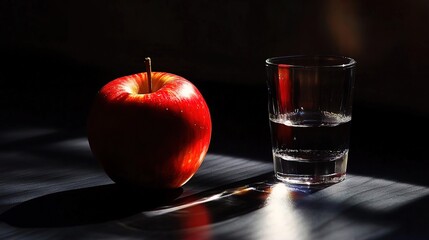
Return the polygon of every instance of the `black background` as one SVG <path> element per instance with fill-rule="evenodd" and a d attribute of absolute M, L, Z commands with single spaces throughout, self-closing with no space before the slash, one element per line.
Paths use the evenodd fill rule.
<path fill-rule="evenodd" d="M 85 132 L 86 117 L 93 98 L 99 88 L 114 78 L 144 71 L 144 57 L 152 57 L 153 70 L 175 73 L 192 81 L 204 95 L 211 111 L 213 122 L 213 133 L 210 151 L 271 161 L 270 153 L 264 61 L 267 57 L 300 54 L 323 54 L 344 55 L 354 58 L 358 64 L 355 92 L 350 171 L 376 175 L 382 172 L 387 177 L 425 183 L 426 136 L 429 113 L 428 99 L 429 53 L 429 4 L 425 0 L 407 2 L 403 1 L 246 1 L 242 0 L 222 1 L 176 1 L 170 0 L 132 1 L 22 1 L 2 0 L 0 4 L 0 51 L 2 60 L 0 78 L 0 123 L 3 129 L 19 126 L 50 127 Z"/>

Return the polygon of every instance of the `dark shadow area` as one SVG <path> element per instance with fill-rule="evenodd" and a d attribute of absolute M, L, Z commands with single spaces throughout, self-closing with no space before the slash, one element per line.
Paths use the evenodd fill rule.
<path fill-rule="evenodd" d="M 18 154 L 2 159 L 3 167 L 0 172 L 6 174 L 11 171 L 17 171 L 27 169 L 36 176 L 39 176 L 38 181 L 48 180 L 50 177 L 46 175 L 47 171 L 51 171 L 55 172 L 54 169 L 64 169 L 68 174 L 75 175 L 79 175 L 83 169 L 101 171 L 101 165 L 93 156 L 86 140 L 86 133 L 81 129 L 55 129 L 39 135 L 31 135 L 31 132 L 37 132 L 37 127 L 32 128 L 20 127 L 13 127 L 8 129 L 0 128 L 0 134 L 6 131 L 8 136 L 19 135 L 21 137 L 8 139 L 7 137 L 2 138 L 4 141 L 0 143 L 0 153 L 6 154 L 9 152 Z M 16 176 L 18 182 L 28 178 L 28 176 L 20 176 Z M 32 159 L 37 159 L 37 161 L 31 160 Z"/>
<path fill-rule="evenodd" d="M 425 139 L 429 130 L 426 123 L 429 121 L 429 116 L 414 113 L 405 109 L 396 109 L 373 105 L 355 105 L 353 115 L 351 141 L 349 161 L 349 172 L 362 175 L 388 179 L 401 182 L 406 182 L 429 186 L 429 180 L 427 177 L 427 169 L 429 166 L 429 158 L 427 154 L 427 144 Z"/>
<path fill-rule="evenodd" d="M 210 109 L 213 124 L 212 139 L 209 151 L 234 156 L 239 156 L 271 162 L 271 151 L 268 112 L 267 89 L 264 83 L 256 85 L 245 85 L 218 83 L 207 83 L 201 82 L 198 85 Z"/>
<path fill-rule="evenodd" d="M 27 201 L 13 207 L 0 215 L 0 220 L 15 227 L 30 228 L 42 228 L 65 227 L 89 224 L 93 224 L 116 220 L 136 214 L 142 211 L 150 210 L 170 203 L 179 196 L 183 192 L 182 188 L 168 190 L 138 189 L 125 188 L 116 184 L 106 185 L 72 190 L 50 194 Z"/>
<path fill-rule="evenodd" d="M 398 219 L 397 225 L 398 227 L 391 233 L 387 235 L 378 239 L 386 239 L 384 240 L 393 239 L 427 239 L 429 232 L 427 225 L 429 221 L 429 196 L 425 196 L 392 212 L 387 214 L 386 219 Z"/>
<path fill-rule="evenodd" d="M 25 124 L 29 126 L 44 126 L 66 128 L 81 128 L 85 126 L 86 122 L 86 116 L 95 94 L 107 79 L 113 78 L 108 71 L 100 69 L 96 66 L 90 66 L 78 62 L 72 58 L 56 52 L 39 49 L 22 49 L 18 48 L 13 50 L 0 49 L 1 56 L 5 59 L 1 78 L 2 86 L 2 93 L 0 97 L 1 102 L 0 106 L 2 110 L 0 114 L 2 120 L 1 125 L 8 126 L 20 125 Z"/>
<path fill-rule="evenodd" d="M 37 146 L 50 145 L 48 144 L 56 143 L 70 139 L 86 136 L 86 133 L 81 129 L 74 129 L 72 132 L 70 129 L 64 130 L 66 129 L 57 129 L 59 130 L 54 130 L 48 133 L 36 136 L 31 136 L 29 135 L 21 137 L 23 138 L 13 140 L 11 139 L 5 139 L 5 141 L 0 143 L 0 147 L 2 151 L 24 150 L 28 148 L 33 148 Z M 16 131 L 16 133 L 25 131 L 26 128 L 22 127 L 16 127 L 14 128 L 6 129 L 12 136 Z M 0 132 L 2 132 L 3 128 L 0 128 Z M 33 130 L 38 128 L 28 129 Z"/>
<path fill-rule="evenodd" d="M 429 201 L 429 196 L 425 196 L 391 211 L 385 212 L 370 211 L 363 209 L 355 208 L 351 208 L 346 214 L 352 218 L 368 221 L 379 222 L 389 222 L 394 224 L 394 230 L 385 236 L 381 237 L 377 239 L 425 239 L 424 236 L 428 236 L 429 230 L 427 227 L 427 223 L 429 220 L 429 205 L 427 204 Z"/>
<path fill-rule="evenodd" d="M 323 219 L 330 219 L 326 217 L 330 215 L 329 211 L 332 211 L 332 214 L 341 216 L 341 218 L 333 218 L 321 225 L 318 225 L 317 220 L 310 220 L 310 224 L 313 223 L 319 228 L 312 229 L 316 232 L 319 231 L 324 232 L 329 225 L 335 226 L 347 219 L 348 224 L 342 224 L 343 230 L 337 230 L 346 232 L 354 228 L 353 224 L 358 225 L 361 223 L 370 223 L 381 228 L 381 233 L 374 233 L 370 239 L 427 239 L 429 232 L 427 225 L 429 218 L 429 195 L 423 195 L 399 205 L 398 207 L 389 208 L 388 204 L 390 201 L 387 196 L 391 198 L 396 198 L 396 192 L 386 193 L 385 199 L 379 199 L 387 204 L 384 209 L 384 206 L 377 208 L 370 208 L 366 206 L 368 199 L 361 202 L 346 201 L 336 202 L 336 199 L 326 199 L 320 198 L 312 199 L 304 198 L 300 201 L 298 201 L 296 206 L 298 211 L 303 210 L 307 215 L 312 212 Z M 311 216 L 304 216 L 307 218 L 311 218 Z M 375 188 L 370 191 L 376 191 Z M 372 197 L 365 197 L 367 199 Z"/>

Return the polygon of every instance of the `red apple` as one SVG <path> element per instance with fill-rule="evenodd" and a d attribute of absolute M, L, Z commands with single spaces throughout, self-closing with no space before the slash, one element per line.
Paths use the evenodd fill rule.
<path fill-rule="evenodd" d="M 177 188 L 185 184 L 198 170 L 209 148 L 212 126 L 210 112 L 205 100 L 195 85 L 183 77 L 169 73 L 161 72 L 141 73 L 118 78 L 106 84 L 97 94 L 88 118 L 88 139 L 91 150 L 102 166 L 109 177 L 116 183 L 151 188 Z M 151 76 L 151 90 L 148 86 L 148 76 Z"/>

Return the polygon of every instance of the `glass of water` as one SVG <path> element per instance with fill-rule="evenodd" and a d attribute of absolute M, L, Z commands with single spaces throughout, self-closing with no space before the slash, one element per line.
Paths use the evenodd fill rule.
<path fill-rule="evenodd" d="M 304 185 L 331 184 L 337 183 L 345 179 L 347 166 L 349 148 L 353 93 L 356 69 L 356 61 L 352 58 L 341 56 L 287 56 L 273 57 L 266 60 L 267 81 L 268 89 L 268 107 L 275 177 L 281 181 L 292 184 Z"/>

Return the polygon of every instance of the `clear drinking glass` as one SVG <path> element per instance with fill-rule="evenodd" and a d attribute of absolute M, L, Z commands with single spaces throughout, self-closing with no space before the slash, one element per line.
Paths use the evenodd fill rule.
<path fill-rule="evenodd" d="M 352 58 L 341 56 L 283 56 L 266 59 L 267 82 L 268 88 L 268 107 L 272 144 L 275 177 L 285 183 L 309 185 L 320 184 L 331 184 L 339 182 L 345 179 L 348 159 L 350 136 L 350 129 L 352 117 L 352 105 L 356 66 L 356 61 Z"/>

